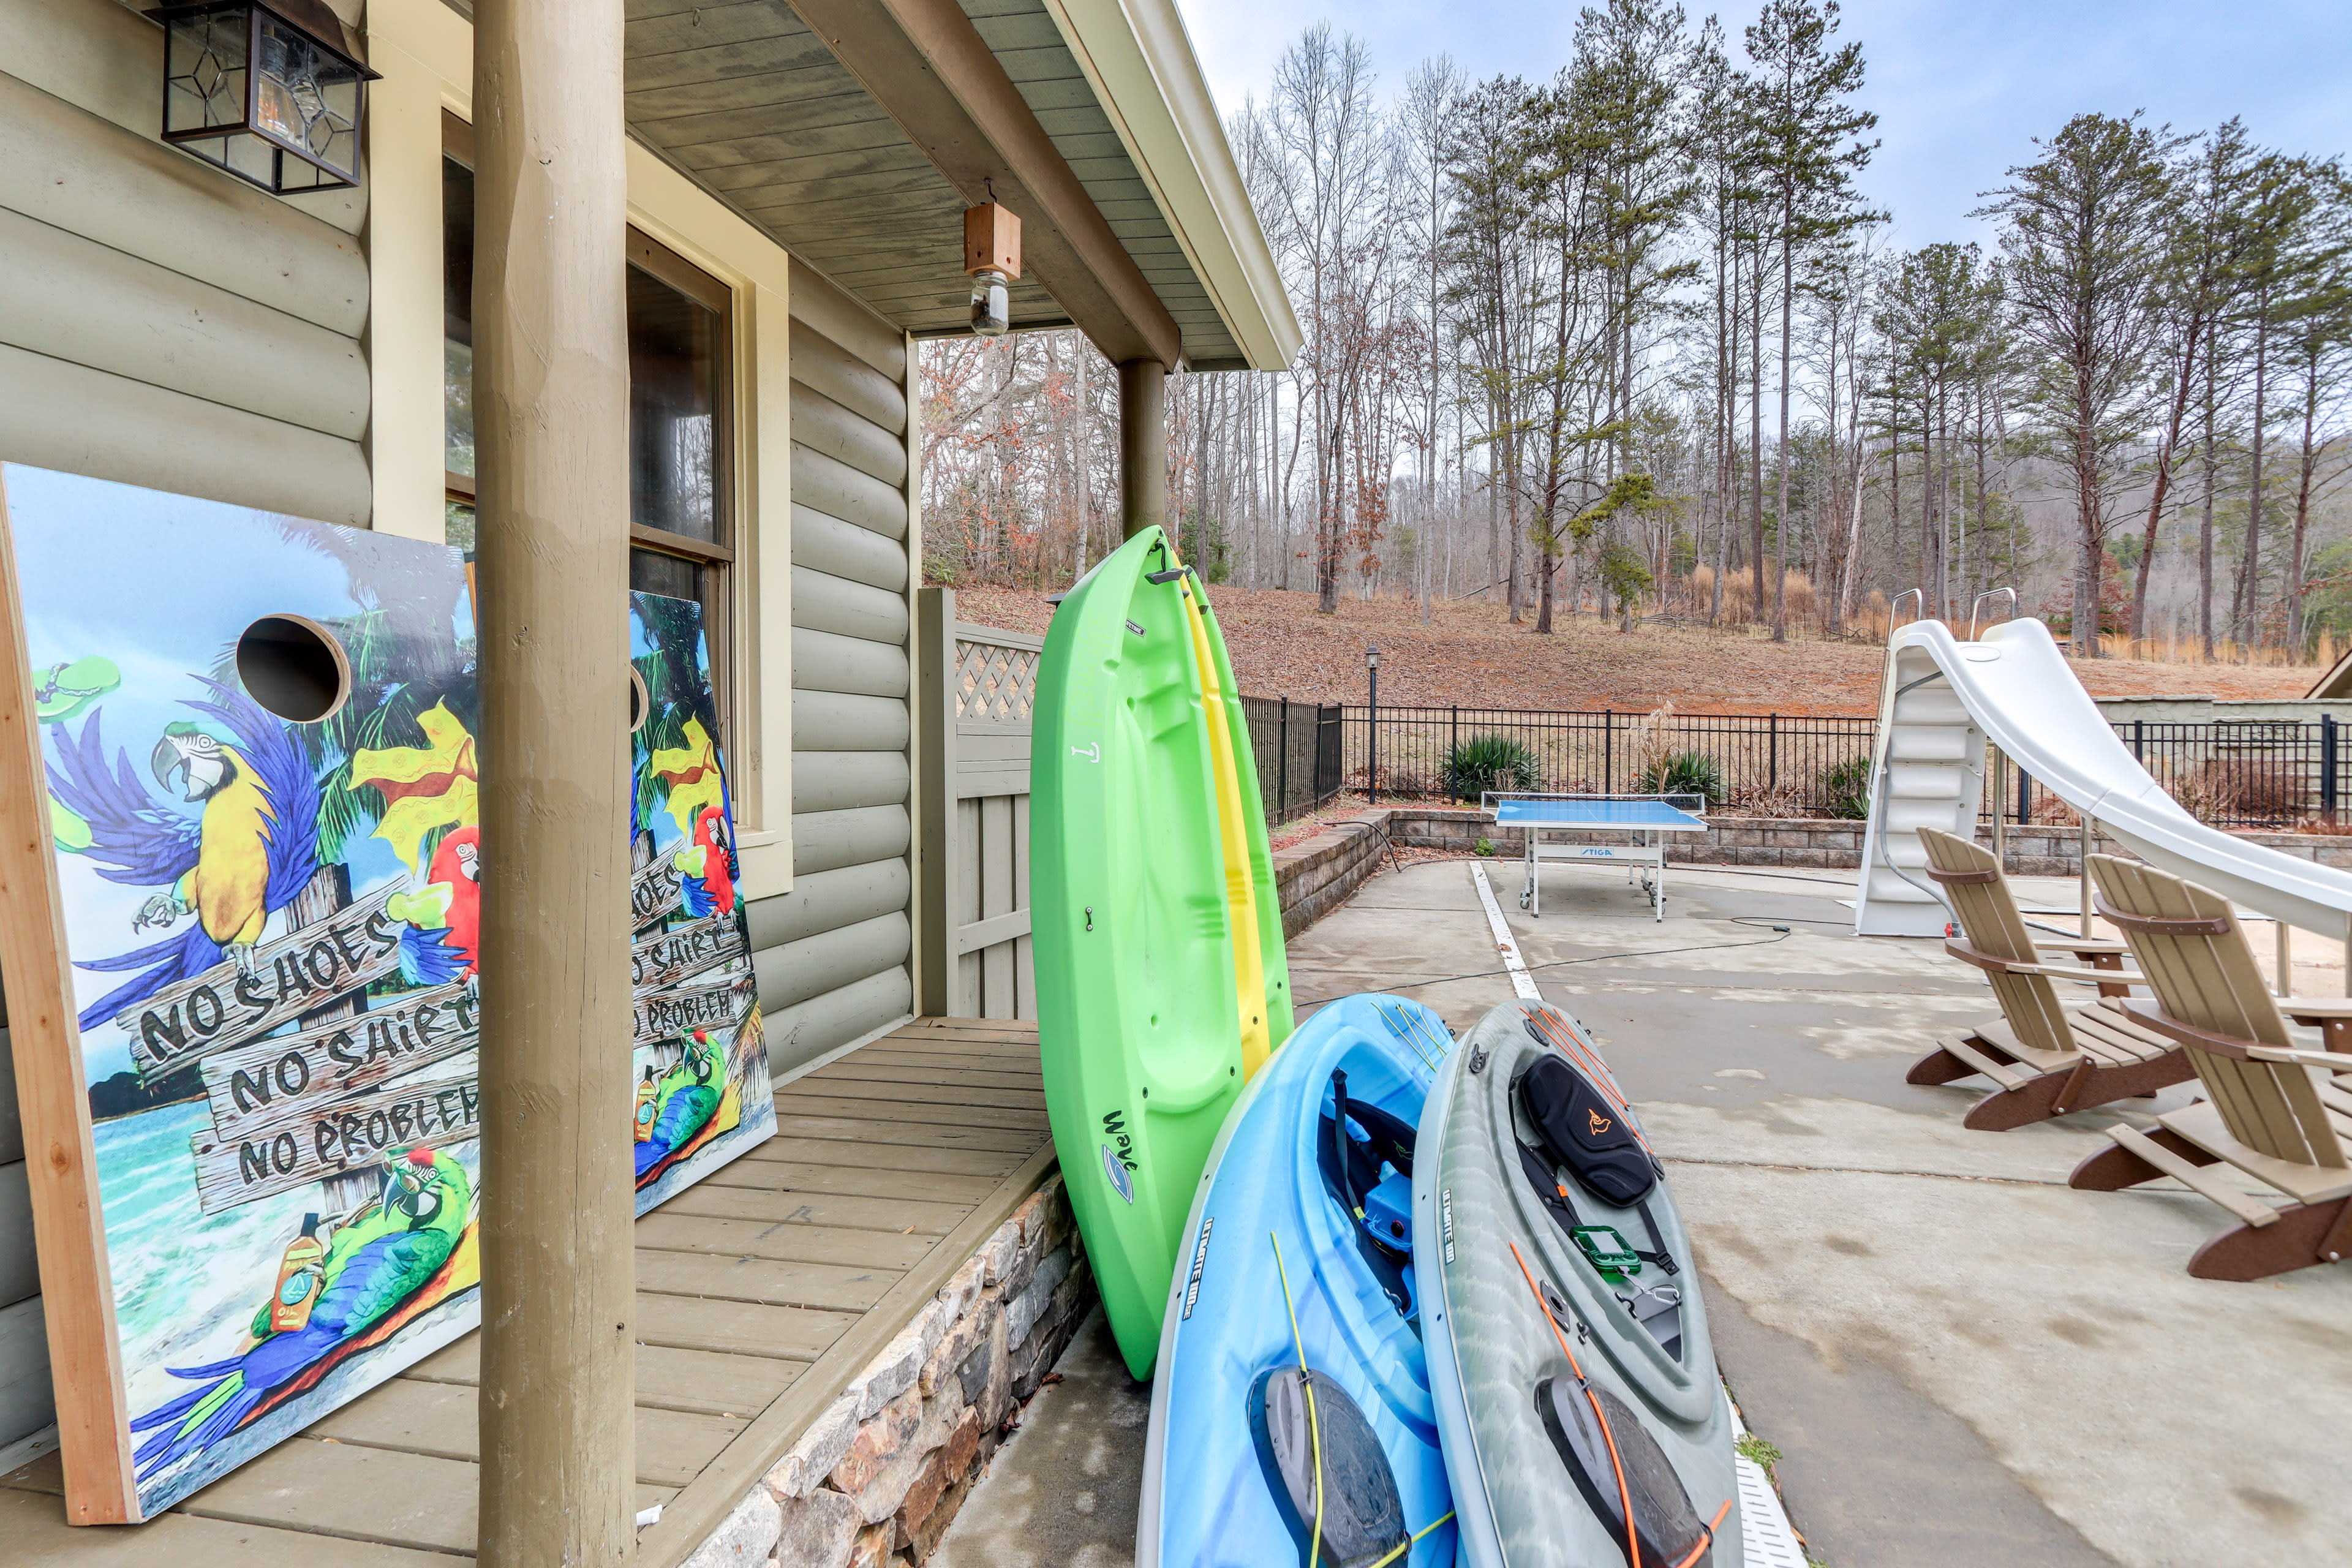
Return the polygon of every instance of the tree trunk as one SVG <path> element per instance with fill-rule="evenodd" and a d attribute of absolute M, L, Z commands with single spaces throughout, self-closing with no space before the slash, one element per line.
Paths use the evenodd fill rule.
<path fill-rule="evenodd" d="M 1751 623 L 1766 614 L 1762 470 L 1761 466 L 1761 340 L 1764 268 L 1759 252 L 1753 268 L 1753 306 L 1750 315 L 1750 398 L 1751 449 L 1749 454 L 1753 601 L 1750 617 Z"/>
<path fill-rule="evenodd" d="M 2146 604 L 2162 511 L 2170 486 L 2179 435 L 2194 384 L 2198 325 L 2192 322 L 2164 437 L 2160 440 L 2139 561 L 2136 571 L 2129 625 L 2129 636 L 2135 645 L 2146 636 Z"/>
<path fill-rule="evenodd" d="M 2305 384 L 2298 468 L 2298 486 L 2286 587 L 2288 625 L 2287 632 L 2290 658 L 2301 658 L 2304 650 L 2305 610 L 2303 589 L 2305 544 L 2311 491 L 2317 456 L 2314 444 L 2314 429 L 2319 396 L 2319 351 L 2315 344 L 2306 349 Z"/>
<path fill-rule="evenodd" d="M 2251 435 L 2249 515 L 2242 574 L 2243 641 L 2249 655 L 2259 637 L 2258 606 L 2260 574 L 2260 538 L 2263 527 L 2266 379 L 2268 297 L 2266 289 L 2257 305 L 2254 368 L 2252 423 Z"/>
<path fill-rule="evenodd" d="M 2214 500 L 2217 474 L 2215 419 L 2216 383 L 2215 360 L 2218 353 L 2218 321 L 2208 327 L 2209 339 L 2202 413 L 2202 488 L 2198 551 L 2199 582 L 2199 630 L 2202 657 L 2210 661 L 2214 655 L 2213 597 Z"/>
<path fill-rule="evenodd" d="M 1793 295 L 1793 237 L 1783 230 L 1783 286 L 1781 304 L 1778 439 L 1778 479 L 1775 575 L 1772 611 L 1772 641 L 1787 641 L 1786 605 L 1787 547 L 1790 530 L 1790 470 L 1789 429 L 1790 397 L 1789 376 L 1790 362 Z M 1785 215 L 1785 223 L 1793 226 L 1793 212 Z"/>

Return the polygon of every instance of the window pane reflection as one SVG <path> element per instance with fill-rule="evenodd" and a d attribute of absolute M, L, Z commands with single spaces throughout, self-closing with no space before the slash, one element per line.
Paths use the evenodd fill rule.
<path fill-rule="evenodd" d="M 447 471 L 470 477 L 476 474 L 472 374 L 471 312 L 474 235 L 474 178 L 471 172 L 453 159 L 445 158 L 443 167 L 445 339 L 444 342 L 446 462 Z"/>
<path fill-rule="evenodd" d="M 696 564 L 680 558 L 648 550 L 633 548 L 630 552 L 630 589 L 698 602 L 702 598 L 702 570 Z"/>
<path fill-rule="evenodd" d="M 632 266 L 626 273 L 631 388 L 630 439 L 632 521 L 635 525 L 719 542 L 714 415 L 718 406 L 719 315 L 665 282 Z"/>

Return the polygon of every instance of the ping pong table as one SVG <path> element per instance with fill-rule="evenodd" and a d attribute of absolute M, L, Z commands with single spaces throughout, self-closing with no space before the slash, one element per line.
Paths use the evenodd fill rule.
<path fill-rule="evenodd" d="M 1652 903 L 1655 921 L 1662 921 L 1665 900 L 1666 843 L 1670 835 L 1706 832 L 1704 798 L 1690 795 L 1644 795 L 1489 793 L 1482 795 L 1482 806 L 1498 826 L 1520 827 L 1525 847 L 1525 876 L 1519 907 L 1539 915 L 1539 867 L 1544 860 L 1627 863 L 1629 884 L 1637 878 Z M 1594 842 L 1584 837 L 1596 834 L 1616 835 L 1614 841 Z"/>

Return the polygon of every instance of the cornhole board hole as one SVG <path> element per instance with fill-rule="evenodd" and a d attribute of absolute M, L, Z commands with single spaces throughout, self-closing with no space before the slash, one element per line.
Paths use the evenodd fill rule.
<path fill-rule="evenodd" d="M 91 1524 L 147 1519 L 474 1327 L 479 1312 L 476 942 L 478 864 L 473 614 L 457 550 L 11 464 L 0 478 L 0 930 L 70 1520 Z"/>
<path fill-rule="evenodd" d="M 736 885 L 740 871 L 701 606 L 690 601 L 635 592 L 631 596 L 632 837 L 634 1143 L 638 1214 L 644 1213 L 773 1134 L 775 1115 L 744 909 Z"/>

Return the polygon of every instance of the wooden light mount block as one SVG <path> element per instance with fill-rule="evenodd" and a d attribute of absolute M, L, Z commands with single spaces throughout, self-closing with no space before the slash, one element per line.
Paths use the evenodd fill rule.
<path fill-rule="evenodd" d="M 1001 271 L 1011 280 L 1021 277 L 1021 219 L 1003 205 L 990 201 L 969 208 L 964 213 L 964 269 L 968 275 L 989 269 Z"/>

